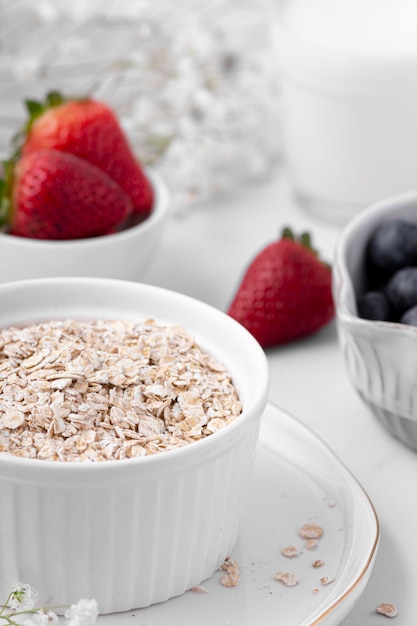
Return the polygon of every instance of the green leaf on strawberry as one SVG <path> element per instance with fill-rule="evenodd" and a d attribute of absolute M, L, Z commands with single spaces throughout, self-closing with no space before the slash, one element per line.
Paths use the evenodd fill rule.
<path fill-rule="evenodd" d="M 31 119 L 34 119 L 43 113 L 45 109 L 43 105 L 39 102 L 31 100 L 26 100 L 25 103 Z"/>
<path fill-rule="evenodd" d="M 24 101 L 28 116 L 28 118 L 21 129 L 18 131 L 12 139 L 12 144 L 14 148 L 13 158 L 17 159 L 21 154 L 22 148 L 28 136 L 35 121 L 52 108 L 60 106 L 70 100 L 58 91 L 51 91 L 46 94 L 45 101 L 40 101 L 31 99 L 27 99 Z M 81 101 L 86 99 L 86 97 L 81 97 L 79 98 L 71 98 L 71 100 L 77 100 Z"/>
<path fill-rule="evenodd" d="M 11 200 L 11 195 L 13 183 L 14 161 L 13 159 L 8 161 L 2 161 L 3 178 L 0 179 L 0 228 L 7 226 L 10 221 L 12 207 Z"/>

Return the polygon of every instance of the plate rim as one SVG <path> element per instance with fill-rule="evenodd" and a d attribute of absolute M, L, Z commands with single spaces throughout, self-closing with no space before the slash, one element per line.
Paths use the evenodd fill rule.
<path fill-rule="evenodd" d="M 308 425 L 304 423 L 297 417 L 277 403 L 269 401 L 261 419 L 261 425 L 258 443 L 258 448 L 263 445 L 262 438 L 264 429 L 268 427 L 268 422 L 272 422 L 278 418 L 282 422 L 311 440 L 338 466 L 344 478 L 356 486 L 358 493 L 362 496 L 361 501 L 367 508 L 374 525 L 374 529 L 372 534 L 373 540 L 363 567 L 343 593 L 324 608 L 319 616 L 313 618 L 311 622 L 308 615 L 299 626 L 317 626 L 334 613 L 358 588 L 362 584 L 367 582 L 366 578 L 371 572 L 379 546 L 381 531 L 380 523 L 376 509 L 371 499 L 363 485 L 327 442 Z M 267 445 L 268 448 L 278 453 L 281 448 L 277 445 Z M 359 594 L 355 601 L 359 598 Z"/>

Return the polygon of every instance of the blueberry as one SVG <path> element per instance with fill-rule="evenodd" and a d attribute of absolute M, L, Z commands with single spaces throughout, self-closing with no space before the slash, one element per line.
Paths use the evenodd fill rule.
<path fill-rule="evenodd" d="M 369 271 L 371 275 L 381 273 L 386 277 L 390 276 L 399 269 L 412 265 L 417 264 L 417 224 L 403 219 L 391 219 L 379 225 L 371 236 L 368 243 L 366 252 Z"/>
<path fill-rule="evenodd" d="M 407 267 L 400 270 L 393 275 L 387 283 L 385 292 L 391 305 L 400 315 L 417 304 L 417 267 Z"/>
<path fill-rule="evenodd" d="M 412 307 L 405 312 L 400 319 L 400 322 L 404 324 L 412 325 L 413 326 L 417 326 L 417 305 Z"/>
<path fill-rule="evenodd" d="M 390 319 L 390 306 L 386 297 L 381 291 L 369 291 L 360 296 L 357 301 L 357 308 L 359 317 L 371 320 L 379 320 L 386 321 Z"/>

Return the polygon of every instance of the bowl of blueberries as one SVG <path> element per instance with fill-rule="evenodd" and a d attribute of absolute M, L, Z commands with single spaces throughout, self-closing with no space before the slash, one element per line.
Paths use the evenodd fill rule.
<path fill-rule="evenodd" d="M 333 293 L 336 309 L 338 335 L 344 358 L 348 376 L 359 395 L 388 431 L 406 445 L 417 451 L 417 190 L 379 201 L 362 211 L 347 224 L 340 235 L 336 245 L 333 268 Z"/>

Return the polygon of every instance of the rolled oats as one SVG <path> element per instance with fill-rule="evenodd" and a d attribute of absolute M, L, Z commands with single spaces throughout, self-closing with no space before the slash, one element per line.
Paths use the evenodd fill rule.
<path fill-rule="evenodd" d="M 221 584 L 226 587 L 234 587 L 238 585 L 240 581 L 240 572 L 239 567 L 237 563 L 231 556 L 227 557 L 222 565 L 221 569 L 226 572 L 220 579 Z"/>
<path fill-rule="evenodd" d="M 292 545 L 290 545 L 283 548 L 282 548 L 281 552 L 283 556 L 287 558 L 291 558 L 295 557 L 299 555 L 299 551 L 298 548 Z"/>
<path fill-rule="evenodd" d="M 237 392 L 225 367 L 200 348 L 186 330 L 178 326 L 162 326 L 151 320 L 140 322 L 113 320 L 86 322 L 66 320 L 41 323 L 21 328 L 11 327 L 0 331 L 0 452 L 31 458 L 70 461 L 97 461 L 145 456 L 180 447 L 210 435 L 233 421 L 242 411 Z"/>
<path fill-rule="evenodd" d="M 323 533 L 323 529 L 316 524 L 312 522 L 307 522 L 309 523 L 304 524 L 300 531 L 300 536 L 306 539 L 317 539 L 321 537 Z"/>
<path fill-rule="evenodd" d="M 287 586 L 296 586 L 299 582 L 299 578 L 294 574 L 287 572 L 276 572 L 274 575 L 274 580 L 276 580 L 282 583 Z"/>
<path fill-rule="evenodd" d="M 394 605 L 390 603 L 382 603 L 377 607 L 376 612 L 390 618 L 396 617 L 398 615 L 398 611 Z"/>
<path fill-rule="evenodd" d="M 195 585 L 197 586 L 192 587 L 191 590 L 192 591 L 199 593 L 201 593 L 205 594 L 209 593 L 207 589 L 203 586 L 199 585 Z"/>

